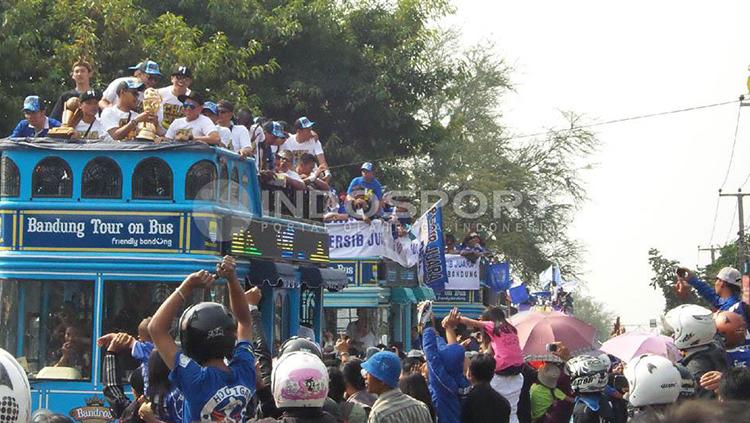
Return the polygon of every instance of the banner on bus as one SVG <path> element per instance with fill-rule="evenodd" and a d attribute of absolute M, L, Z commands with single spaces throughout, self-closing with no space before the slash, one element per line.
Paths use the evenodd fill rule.
<path fill-rule="evenodd" d="M 351 259 L 371 257 L 386 258 L 398 263 L 405 267 L 411 267 L 417 264 L 419 257 L 419 244 L 409 237 L 395 237 L 391 223 L 386 221 L 374 220 L 370 224 L 358 221 L 339 223 L 330 223 L 326 225 L 330 239 L 329 255 L 332 260 L 341 259 Z"/>
<path fill-rule="evenodd" d="M 436 292 L 440 292 L 444 290 L 448 280 L 445 256 L 444 251 L 444 244 L 442 222 L 442 207 L 438 201 L 422 216 L 418 219 L 412 227 L 412 232 L 415 236 L 415 240 L 419 245 L 419 262 L 418 273 L 420 281 L 431 288 Z"/>

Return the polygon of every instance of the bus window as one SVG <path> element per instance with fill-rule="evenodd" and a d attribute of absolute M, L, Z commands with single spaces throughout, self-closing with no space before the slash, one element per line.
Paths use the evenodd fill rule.
<path fill-rule="evenodd" d="M 171 200 L 173 192 L 173 177 L 172 170 L 166 162 L 158 158 L 152 157 L 143 160 L 136 166 L 133 173 L 132 186 L 132 197 L 135 199 L 160 200 Z"/>
<path fill-rule="evenodd" d="M 2 304 L 2 320 L 0 320 L 0 346 L 14 355 L 30 374 L 30 379 L 52 379 L 85 380 L 91 377 L 91 359 L 94 294 L 94 285 L 92 281 L 72 281 L 0 279 L 0 296 Z"/>
<path fill-rule="evenodd" d="M 211 161 L 205 160 L 201 160 L 191 166 L 187 174 L 185 186 L 185 198 L 188 200 L 202 200 L 213 201 L 216 197 L 216 181 L 217 173 L 215 165 Z"/>
<path fill-rule="evenodd" d="M 40 161 L 35 167 L 32 178 L 32 197 L 39 197 L 67 198 L 72 196 L 72 181 L 73 177 L 71 169 L 67 162 L 58 157 L 49 157 Z"/>
<path fill-rule="evenodd" d="M 145 318 L 151 317 L 156 310 L 173 292 L 179 286 L 179 282 L 131 281 L 122 281 L 106 280 L 104 286 L 104 307 L 102 316 L 102 334 L 117 332 L 126 332 L 142 342 L 150 341 L 150 337 L 144 329 L 146 325 L 141 325 Z M 187 306 L 203 301 L 214 301 L 229 305 L 228 297 L 225 285 L 212 286 L 210 292 L 195 290 L 190 298 L 177 315 L 179 317 Z M 127 382 L 127 376 L 141 364 L 128 354 L 117 354 L 118 369 L 124 369 L 120 376 L 122 382 Z M 176 318 L 172 329 L 175 334 L 179 332 L 177 326 L 178 321 Z M 139 301 L 132 301 L 133 292 L 138 292 Z"/>
<path fill-rule="evenodd" d="M 239 203 L 240 193 L 239 172 L 236 166 L 233 167 L 231 174 L 231 196 L 230 200 L 233 205 Z"/>
<path fill-rule="evenodd" d="M 120 167 L 111 159 L 104 157 L 97 157 L 88 162 L 83 172 L 82 183 L 82 198 L 121 199 L 122 177 Z"/>
<path fill-rule="evenodd" d="M 0 196 L 5 197 L 15 197 L 19 196 L 20 188 L 20 180 L 18 167 L 13 160 L 7 157 L 3 157 L 0 160 Z"/>
<path fill-rule="evenodd" d="M 221 163 L 220 168 L 219 185 L 219 189 L 220 201 L 225 202 L 229 202 L 229 176 L 226 161 L 223 157 L 220 159 Z"/>

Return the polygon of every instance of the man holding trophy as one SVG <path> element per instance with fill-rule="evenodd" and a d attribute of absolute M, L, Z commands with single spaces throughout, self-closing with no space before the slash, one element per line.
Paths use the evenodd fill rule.
<path fill-rule="evenodd" d="M 137 106 L 140 93 L 144 91 L 144 84 L 138 80 L 130 79 L 125 79 L 117 88 L 117 104 L 104 110 L 101 115 L 101 119 L 104 129 L 116 140 L 135 140 L 139 133 L 145 126 L 138 127 L 142 123 L 149 123 L 154 126 L 156 135 L 161 135 L 164 131 L 159 127 L 158 104 L 155 112 L 151 106 L 149 106 L 149 111 L 145 111 L 139 114 L 135 111 Z M 153 103 L 153 96 L 150 102 Z"/>

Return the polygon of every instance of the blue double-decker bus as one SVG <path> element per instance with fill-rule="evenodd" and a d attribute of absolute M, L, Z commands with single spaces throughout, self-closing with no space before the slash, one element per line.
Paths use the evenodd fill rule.
<path fill-rule="evenodd" d="M 230 151 L 197 143 L 165 143 L 63 142 L 50 139 L 0 139 L 0 347 L 14 355 L 28 373 L 32 387 L 33 409 L 44 408 L 74 416 L 107 409 L 102 396 L 102 353 L 94 341 L 105 333 L 121 331 L 136 335 L 140 321 L 151 314 L 188 274 L 203 268 L 212 271 L 223 254 L 238 256 L 238 271 L 249 285 L 262 286 L 264 296 L 261 308 L 267 337 L 275 343 L 300 332 L 321 339 L 323 289 L 340 289 L 347 284 L 345 274 L 328 269 L 328 240 L 323 226 L 310 222 L 264 217 L 255 163 Z M 226 288 L 219 282 L 207 292 L 197 292 L 191 302 L 206 300 L 226 301 Z M 125 353 L 119 363 L 123 378 L 138 365 Z"/>

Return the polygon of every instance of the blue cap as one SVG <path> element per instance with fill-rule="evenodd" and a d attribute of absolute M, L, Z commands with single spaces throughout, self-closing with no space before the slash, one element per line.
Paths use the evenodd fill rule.
<path fill-rule="evenodd" d="M 204 111 L 208 111 L 216 115 L 218 115 L 218 107 L 216 103 L 209 101 L 207 101 L 203 103 L 203 109 Z"/>
<path fill-rule="evenodd" d="M 23 112 L 37 112 L 41 110 L 41 101 L 39 96 L 31 95 L 33 96 L 27 96 L 24 101 L 23 106 Z"/>
<path fill-rule="evenodd" d="M 142 91 L 145 87 L 143 83 L 139 79 L 132 77 L 134 78 L 128 78 L 124 80 L 118 85 L 117 90 L 118 95 L 122 91 L 128 89 Z"/>
<path fill-rule="evenodd" d="M 146 60 L 148 61 L 141 62 L 136 65 L 128 68 L 131 70 L 138 70 L 150 75 L 162 75 L 160 71 L 159 66 L 156 62 L 150 60 Z"/>
<path fill-rule="evenodd" d="M 361 166 L 361 170 L 364 170 L 372 172 L 373 170 L 373 164 L 370 162 L 366 162 Z"/>
<path fill-rule="evenodd" d="M 294 126 L 298 129 L 306 129 L 311 127 L 316 123 L 306 118 L 308 117 L 304 116 L 296 120 Z"/>
<path fill-rule="evenodd" d="M 375 354 L 362 364 L 362 369 L 391 388 L 395 388 L 398 384 L 401 371 L 401 362 L 399 358 L 395 353 L 388 351 L 382 351 Z"/>
<path fill-rule="evenodd" d="M 264 131 L 268 132 L 276 137 L 281 138 L 288 138 L 288 135 L 284 131 L 282 126 L 279 122 L 275 121 L 270 121 L 263 125 Z"/>

